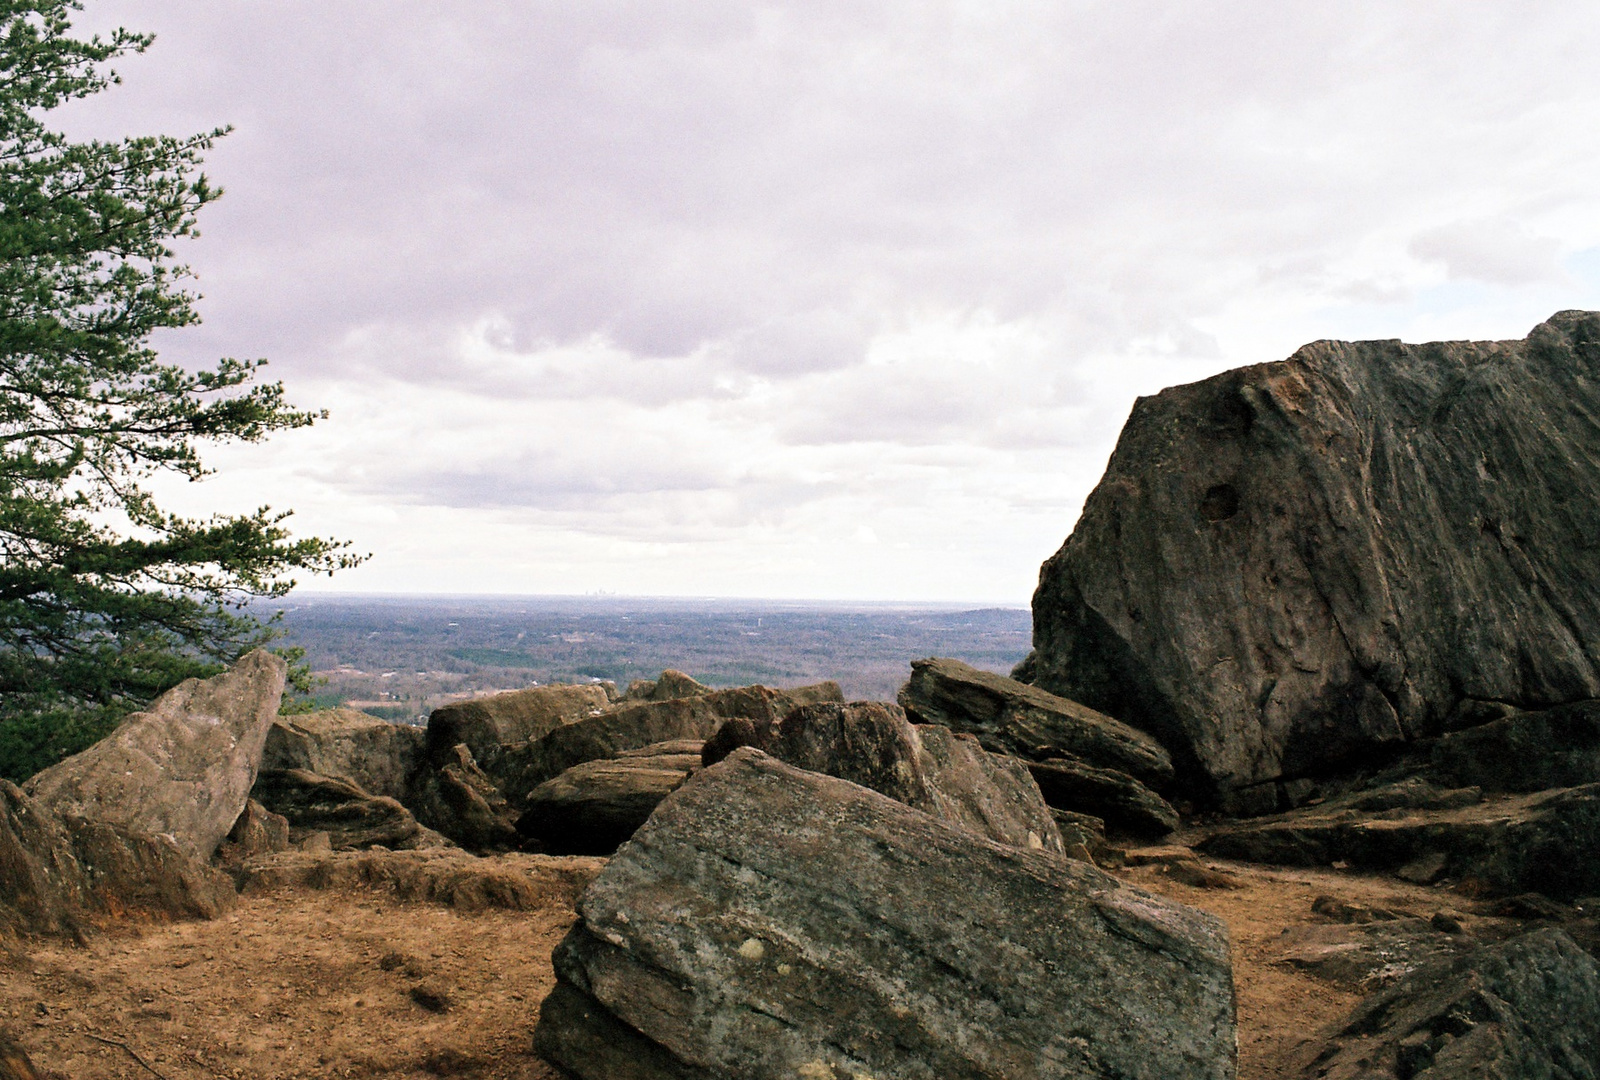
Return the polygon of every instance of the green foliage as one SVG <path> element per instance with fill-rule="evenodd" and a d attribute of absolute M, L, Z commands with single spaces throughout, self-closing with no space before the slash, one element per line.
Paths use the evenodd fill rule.
<path fill-rule="evenodd" d="M 45 124 L 44 113 L 117 82 L 106 62 L 147 48 L 152 38 L 118 29 L 109 39 L 70 37 L 75 0 L 0 0 L 0 775 L 18 779 L 101 736 L 118 717 L 187 677 L 209 675 L 276 634 L 242 608 L 251 597 L 282 597 L 293 585 L 292 571 L 332 572 L 360 561 L 335 541 L 291 538 L 282 511 L 189 520 L 161 510 L 143 485 L 162 471 L 197 480 L 207 473 L 198 452 L 207 441 L 259 441 L 274 431 L 302 427 L 320 417 L 287 405 L 281 384 L 255 382 L 262 361 L 219 360 L 211 369 L 193 371 L 161 362 L 148 342 L 153 332 L 197 323 L 187 269 L 174 263 L 169 241 L 194 236 L 196 212 L 222 194 L 199 170 L 202 155 L 226 129 L 184 138 L 146 137 L 74 143 Z"/>

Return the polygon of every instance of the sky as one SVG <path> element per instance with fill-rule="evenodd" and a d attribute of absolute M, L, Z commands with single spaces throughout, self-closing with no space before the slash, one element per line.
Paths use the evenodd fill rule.
<path fill-rule="evenodd" d="M 1571 2 L 1220 0 L 764 2 L 573 0 L 89 0 L 77 26 L 154 31 L 155 46 L 116 65 L 124 83 L 55 116 L 74 135 L 188 134 L 231 123 L 205 170 L 227 190 L 177 256 L 194 270 L 204 324 L 157 338 L 163 356 L 186 365 L 264 356 L 293 403 L 330 413 L 312 428 L 206 454 L 215 476 L 158 488 L 170 508 L 195 513 L 293 507 L 295 532 L 349 539 L 367 564 L 301 588 L 352 592 L 672 595 L 1024 603 L 1100 475 L 1135 397 L 1239 366 L 1281 359 L 1316 338 L 1520 338 L 1556 310 L 1600 305 L 1600 4 Z"/>

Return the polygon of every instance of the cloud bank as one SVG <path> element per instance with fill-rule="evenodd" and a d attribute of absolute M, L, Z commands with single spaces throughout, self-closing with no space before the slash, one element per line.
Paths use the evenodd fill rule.
<path fill-rule="evenodd" d="M 1587 135 L 1600 120 L 1600 10 L 1583 3 L 1115 3 L 656 3 L 302 2 L 253 4 L 93 2 L 83 25 L 154 30 L 151 53 L 120 63 L 125 85 L 73 109 L 72 129 L 97 136 L 235 125 L 207 165 L 228 192 L 181 255 L 199 272 L 206 324 L 160 341 L 175 359 L 266 355 L 297 401 L 333 412 L 317 429 L 214 455 L 218 477 L 172 493 L 183 506 L 294 505 L 301 529 L 349 536 L 375 559 L 332 584 L 347 589 L 1025 600 L 1042 559 L 1064 540 L 1135 396 L 1243 364 L 1277 359 L 1316 337 L 1519 337 L 1554 309 L 1600 306 L 1600 150 Z"/>

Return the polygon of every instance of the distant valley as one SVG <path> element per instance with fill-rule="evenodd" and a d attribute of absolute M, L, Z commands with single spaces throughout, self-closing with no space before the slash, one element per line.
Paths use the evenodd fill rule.
<path fill-rule="evenodd" d="M 398 721 L 415 722 L 443 703 L 472 695 L 539 684 L 612 680 L 620 687 L 675 667 L 714 687 L 761 683 L 778 687 L 835 678 L 849 699 L 891 700 L 910 674 L 910 659 L 935 655 L 955 657 L 981 668 L 1006 673 L 1030 648 L 1031 616 L 1026 608 L 599 597 L 312 596 L 297 596 L 282 605 L 286 644 L 301 647 L 320 681 L 314 696 L 317 707 L 345 705 Z"/>

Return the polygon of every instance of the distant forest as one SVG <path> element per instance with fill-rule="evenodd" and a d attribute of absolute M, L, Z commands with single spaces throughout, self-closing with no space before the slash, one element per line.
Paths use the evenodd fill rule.
<path fill-rule="evenodd" d="M 910 659 L 946 655 L 986 669 L 1007 672 L 1030 648 L 1031 618 L 1027 609 L 680 599 L 295 596 L 287 603 L 283 620 L 288 644 L 300 646 L 323 682 L 314 696 L 317 706 L 346 704 L 397 720 L 417 721 L 439 704 L 473 694 L 540 684 L 612 680 L 620 687 L 674 667 L 714 687 L 760 683 L 779 687 L 836 678 L 850 699 L 892 700 L 910 673 Z"/>

